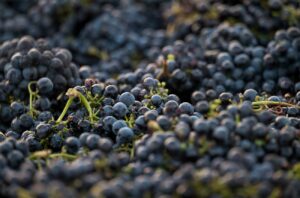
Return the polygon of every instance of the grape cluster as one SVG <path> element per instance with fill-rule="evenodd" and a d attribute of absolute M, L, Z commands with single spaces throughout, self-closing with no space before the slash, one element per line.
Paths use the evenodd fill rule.
<path fill-rule="evenodd" d="M 3 41 L 28 34 L 36 38 L 45 37 L 51 38 L 56 34 L 64 33 L 66 37 L 71 35 L 72 31 L 76 32 L 80 30 L 80 26 L 85 23 L 85 21 L 94 16 L 101 11 L 101 7 L 108 2 L 102 1 L 94 1 L 98 6 L 85 5 L 85 3 L 77 0 L 71 1 L 46 0 L 38 1 L 24 1 L 20 2 L 16 1 L 3 1 L 1 4 L 5 14 L 2 15 L 1 21 L 0 32 L 1 32 L 0 41 Z"/>
<path fill-rule="evenodd" d="M 276 84 L 284 92 L 290 92 L 294 93 L 298 91 L 298 86 L 296 86 L 299 81 L 298 75 L 300 71 L 299 58 L 300 52 L 299 43 L 300 35 L 299 28 L 292 27 L 288 28 L 290 29 L 277 31 L 275 35 L 273 40 L 269 42 L 266 49 L 266 53 L 263 60 L 264 61 L 265 69 L 263 73 L 264 79 L 267 81 L 263 85 L 264 91 L 274 93 L 276 89 Z"/>
<path fill-rule="evenodd" d="M 85 23 L 82 29 L 78 30 L 79 34 L 74 36 L 78 39 L 74 41 L 67 39 L 65 34 L 59 34 L 54 37 L 54 43 L 70 48 L 75 55 L 75 60 L 83 64 L 93 65 L 101 71 L 109 74 L 110 75 L 118 73 L 119 70 L 130 71 L 145 57 L 148 57 L 154 59 L 160 48 L 166 43 L 168 39 L 164 30 L 161 29 L 163 25 L 161 17 L 157 12 L 147 12 L 148 7 L 143 4 L 134 4 L 123 1 L 118 7 L 108 6 L 104 7 L 101 13 Z"/>
<path fill-rule="evenodd" d="M 150 57 L 154 59 L 160 48 L 167 43 L 168 39 L 164 29 L 164 23 L 161 13 L 165 3 L 160 3 L 153 1 L 125 1 L 127 0 L 115 1 L 99 0 L 91 2 L 80 1 L 78 0 L 72 1 L 44 0 L 29 4 L 27 9 L 22 11 L 14 10 L 9 11 L 12 5 L 5 2 L 0 5 L 7 13 L 3 17 L 0 27 L 0 41 L 4 41 L 25 35 L 30 35 L 35 38 L 46 37 L 51 45 L 67 48 L 74 54 L 74 59 L 78 64 L 94 65 L 97 69 L 110 74 L 118 74 L 120 70 L 131 70 L 145 57 Z M 154 10 L 150 13 L 148 10 Z"/>
<path fill-rule="evenodd" d="M 109 79 L 104 84 L 94 79 L 86 79 L 84 86 L 77 86 L 66 92 L 69 99 L 63 112 L 55 121 L 43 111 L 35 118 L 30 118 L 26 113 L 21 116 L 23 125 L 28 124 L 27 131 L 9 131 L 3 136 L 0 148 L 4 163 L 3 176 L 3 194 L 13 196 L 23 193 L 33 196 L 50 195 L 59 188 L 62 196 L 70 195 L 75 196 L 80 192 L 91 196 L 120 197 L 124 196 L 137 197 L 142 193 L 154 196 L 200 196 L 207 197 L 211 194 L 216 193 L 221 195 L 249 197 L 267 195 L 275 192 L 288 197 L 297 192 L 299 184 L 296 179 L 291 179 L 286 169 L 294 165 L 299 160 L 299 141 L 296 137 L 300 128 L 299 108 L 291 103 L 260 99 L 255 89 L 247 89 L 239 99 L 227 92 L 222 93 L 203 110 L 204 99 L 195 106 L 187 102 L 182 102 L 175 94 L 169 94 L 160 82 L 144 71 L 130 75 L 136 75 L 136 85 L 128 85 L 126 90 L 122 76 L 115 81 Z M 17 186 L 10 186 L 10 178 L 14 178 Z M 23 170 L 31 170 L 19 176 Z M 24 186 L 31 186 L 27 191 Z M 15 136 L 18 132 L 22 136 Z"/>
<path fill-rule="evenodd" d="M 166 9 L 165 16 L 168 25 L 167 28 L 169 32 L 174 32 L 174 37 L 181 38 L 190 33 L 199 33 L 204 27 L 214 27 L 223 22 L 228 22 L 232 24 L 242 23 L 254 32 L 260 42 L 264 43 L 268 41 L 275 31 L 292 26 L 299 26 L 300 13 L 299 11 L 300 3 L 296 0 L 246 0 L 238 1 L 216 0 L 199 1 L 195 0 L 190 0 L 186 1 L 175 1 Z"/>
<path fill-rule="evenodd" d="M 27 123 L 23 123 L 22 115 L 28 111 L 31 115 L 35 114 L 38 110 L 44 111 L 59 107 L 59 100 L 57 98 L 62 94 L 70 87 L 80 84 L 82 82 L 77 65 L 72 62 L 72 55 L 67 49 L 61 48 L 51 48 L 46 39 L 40 39 L 36 40 L 29 36 L 24 36 L 19 39 L 8 40 L 0 46 L 0 95 L 1 105 L 0 116 L 3 122 L 1 124 L 1 129 L 6 129 L 10 127 L 18 131 L 29 128 L 25 126 L 25 128 L 20 126 L 27 125 Z M 25 115 L 24 119 L 27 120 L 28 116 Z M 15 117 L 17 116 L 22 116 L 19 118 Z M 29 107 L 24 107 L 29 104 Z"/>
<path fill-rule="evenodd" d="M 264 92 L 268 94 L 276 94 L 283 95 L 287 93 L 295 94 L 298 91 L 297 84 L 299 80 L 298 76 L 299 72 L 299 50 L 296 45 L 299 39 L 299 28 L 291 27 L 286 30 L 280 30 L 276 32 L 274 39 L 269 42 L 267 46 L 260 45 L 251 31 L 243 25 L 237 25 L 231 26 L 225 23 L 213 28 L 205 28 L 199 37 L 192 35 L 187 36 L 184 41 L 177 41 L 172 45 L 167 46 L 163 48 L 155 63 L 148 64 L 148 67 L 155 67 L 153 74 L 162 80 L 167 82 L 168 87 L 176 94 L 190 96 L 196 88 L 209 98 L 214 99 L 222 92 L 227 91 L 234 93 L 238 93 L 242 92 L 246 89 L 255 89 L 260 92 Z M 188 100 L 188 98 L 183 99 Z"/>
<path fill-rule="evenodd" d="M 192 91 L 199 88 L 205 92 L 214 92 L 214 97 L 224 91 L 230 91 L 236 94 L 246 88 L 259 88 L 261 79 L 261 75 L 257 75 L 261 70 L 265 49 L 258 45 L 257 41 L 249 29 L 242 25 L 229 26 L 228 24 L 222 24 L 217 27 L 204 29 L 200 37 L 192 35 L 187 37 L 184 41 L 176 41 L 173 45 L 167 46 L 163 48 L 161 54 L 158 58 L 155 65 L 157 69 L 155 72 L 159 78 L 167 82 L 171 90 L 180 95 L 184 92 L 188 98 Z"/>
<path fill-rule="evenodd" d="M 5 0 L 0 3 L 0 197 L 121 197 L 180 197 L 229 198 L 276 197 L 293 198 L 300 197 L 300 49 L 299 2 L 294 0 L 245 0 L 241 1 L 213 0 L 162 1 L 158 0 L 74 0 L 70 1 L 48 0 L 19 2 Z"/>
<path fill-rule="evenodd" d="M 1 97 L 3 102 L 7 102 L 11 96 L 14 99 L 26 100 L 28 95 L 28 84 L 33 81 L 36 81 L 36 87 L 41 95 L 46 96 L 50 98 L 57 97 L 60 93 L 65 91 L 69 87 L 71 87 L 81 83 L 81 81 L 78 70 L 77 65 L 72 62 L 72 55 L 68 50 L 61 48 L 51 48 L 45 39 L 40 39 L 36 40 L 29 36 L 25 36 L 19 39 L 15 39 L 4 42 L 0 47 L 1 71 Z"/>

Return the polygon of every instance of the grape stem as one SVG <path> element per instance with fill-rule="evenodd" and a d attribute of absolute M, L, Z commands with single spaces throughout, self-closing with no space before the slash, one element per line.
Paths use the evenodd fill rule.
<path fill-rule="evenodd" d="M 78 157 L 75 155 L 73 155 L 65 153 L 53 153 L 55 154 L 51 154 L 50 153 L 49 158 L 55 158 L 60 157 L 70 160 L 74 160 Z"/>
<path fill-rule="evenodd" d="M 61 122 L 68 110 L 72 103 L 74 99 L 74 96 L 70 96 L 62 112 L 56 122 L 59 123 Z"/>
<path fill-rule="evenodd" d="M 84 95 L 75 89 L 73 88 L 72 88 L 67 91 L 66 95 L 70 97 L 69 98 L 63 110 L 63 111 L 59 117 L 56 122 L 58 123 L 61 122 L 67 112 L 67 111 L 72 103 L 74 99 L 74 98 L 78 97 L 83 105 L 84 105 L 89 114 L 89 118 L 92 124 L 93 122 L 94 124 L 94 114 L 90 105 L 90 104 Z"/>
<path fill-rule="evenodd" d="M 41 151 L 38 151 L 34 153 L 30 156 L 29 155 L 29 159 L 33 160 L 43 158 L 56 158 L 61 157 L 65 159 L 71 160 L 75 160 L 77 157 L 76 155 L 72 155 L 67 153 L 54 153 L 52 154 L 50 150 L 45 150 Z"/>
<path fill-rule="evenodd" d="M 91 123 L 94 123 L 94 115 L 91 107 L 90 104 L 84 95 L 77 91 L 78 93 L 79 98 L 80 100 L 87 110 L 89 114 L 89 116 Z"/>
<path fill-rule="evenodd" d="M 164 60 L 162 64 L 162 68 L 163 67 L 161 72 L 159 73 L 157 77 L 159 80 L 163 80 L 165 78 L 169 77 L 170 73 L 169 75 L 168 66 L 168 62 L 170 61 L 174 61 L 175 59 L 174 55 L 170 54 L 169 53 L 167 60 Z"/>
<path fill-rule="evenodd" d="M 257 102 L 252 102 L 252 106 L 268 105 L 276 105 L 283 106 L 292 107 L 299 108 L 300 110 L 300 107 L 299 106 L 284 102 L 270 101 L 255 101 Z"/>
<path fill-rule="evenodd" d="M 38 91 L 33 91 L 31 87 L 33 84 L 36 84 L 36 81 L 31 81 L 31 83 L 30 81 L 28 85 L 29 97 L 29 113 L 33 118 L 34 113 L 33 102 L 35 99 L 38 93 Z"/>

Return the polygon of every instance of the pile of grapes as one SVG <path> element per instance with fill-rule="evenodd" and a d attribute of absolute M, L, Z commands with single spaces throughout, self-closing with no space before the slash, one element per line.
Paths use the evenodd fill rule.
<path fill-rule="evenodd" d="M 296 198 L 300 197 L 300 0 L 295 0 L 1 0 L 0 7 L 0 197 L 43 198 L 87 197 L 92 198 L 147 198 L 151 197 L 166 198 L 173 197 L 196 198 Z"/>

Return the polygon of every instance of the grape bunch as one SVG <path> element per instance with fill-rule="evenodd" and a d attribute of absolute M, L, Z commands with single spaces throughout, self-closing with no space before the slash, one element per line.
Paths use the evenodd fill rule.
<path fill-rule="evenodd" d="M 300 3 L 296 0 L 246 0 L 238 1 L 216 0 L 199 1 L 195 0 L 190 0 L 186 1 L 174 1 L 166 10 L 164 14 L 167 22 L 167 27 L 168 31 L 174 33 L 175 38 L 183 38 L 188 34 L 192 33 L 193 34 L 201 32 L 203 28 L 210 27 L 214 27 L 224 22 L 227 22 L 233 25 L 238 23 L 242 23 L 250 29 L 251 29 L 260 42 L 266 44 L 274 34 L 278 30 L 290 27 L 291 26 L 299 26 L 300 13 L 299 11 Z"/>
<path fill-rule="evenodd" d="M 148 57 L 154 59 L 160 47 L 161 47 L 166 43 L 168 39 L 164 30 L 162 29 L 163 25 L 160 14 L 153 12 L 146 12 L 147 6 L 142 4 L 134 4 L 134 6 L 129 2 L 122 1 L 119 6 L 104 6 L 100 13 L 85 23 L 80 30 L 77 30 L 79 35 L 70 35 L 77 38 L 75 41 L 68 39 L 69 36 L 63 32 L 55 36 L 53 40 L 55 44 L 67 47 L 75 54 L 74 58 L 78 63 L 92 65 L 102 72 L 107 73 L 110 75 L 117 74 L 120 70 L 132 71 L 135 66 L 145 57 Z"/>
<path fill-rule="evenodd" d="M 287 92 L 291 93 L 295 93 L 299 91 L 299 74 L 300 70 L 299 61 L 299 55 L 300 51 L 299 44 L 300 35 L 299 28 L 291 27 L 289 29 L 277 31 L 273 40 L 269 42 L 266 51 L 264 58 L 264 64 L 266 68 L 263 73 L 263 75 L 266 80 L 265 84 L 263 86 L 264 91 L 274 93 L 276 85 L 280 88 L 282 92 L 286 93 Z"/>
<path fill-rule="evenodd" d="M 155 58 L 156 54 L 159 50 L 168 40 L 167 36 L 163 28 L 165 26 L 161 12 L 156 12 L 163 9 L 165 3 L 151 2 L 144 2 L 129 0 L 116 1 L 98 0 L 93 2 L 76 0 L 72 1 L 43 0 L 31 3 L 26 10 L 11 9 L 14 5 L 4 1 L 1 5 L 6 12 L 1 21 L 3 21 L 0 26 L 0 41 L 4 41 L 25 35 L 30 35 L 37 39 L 43 37 L 47 38 L 52 47 L 58 46 L 69 49 L 74 55 L 74 59 L 78 64 L 89 65 L 93 65 L 102 71 L 111 75 L 119 72 L 119 68 L 131 70 L 137 65 L 139 61 L 145 57 Z M 154 11 L 152 12 L 147 12 L 146 8 Z"/>
<path fill-rule="evenodd" d="M 8 40 L 0 46 L 0 57 L 1 62 L 0 77 L 1 112 L 0 116 L 3 121 L 1 125 L 4 129 L 9 127 L 11 122 L 19 120 L 17 129 L 21 130 L 25 128 L 19 126 L 23 120 L 15 118 L 16 116 L 20 116 L 28 111 L 31 115 L 35 114 L 38 110 L 44 111 L 59 107 L 59 96 L 67 91 L 68 87 L 74 86 L 82 83 L 77 64 L 72 62 L 72 55 L 68 50 L 61 48 L 51 48 L 46 39 L 40 39 L 36 40 L 29 36 L 25 36 L 19 39 Z M 29 116 L 25 116 L 26 121 Z M 28 108 L 24 107 L 29 104 Z"/>
<path fill-rule="evenodd" d="M 299 2 L 295 0 L 244 0 L 240 1 L 216 0 L 161 1 L 157 0 L 69 0 L 14 1 L 2 0 L 0 6 L 0 197 L 88 197 L 92 198 L 157 197 L 251 198 L 255 197 L 298 198 L 300 193 L 300 50 Z"/>
<path fill-rule="evenodd" d="M 68 50 L 61 48 L 51 48 L 46 40 L 42 39 L 36 40 L 29 36 L 25 36 L 19 39 L 15 39 L 4 42 L 0 47 L 1 67 L 1 82 L 2 86 L 1 93 L 2 91 L 1 97 L 3 102 L 8 102 L 10 96 L 14 99 L 26 100 L 28 95 L 28 86 L 30 82 L 36 81 L 36 85 L 39 93 L 50 98 L 57 97 L 60 93 L 65 91 L 69 87 L 71 87 L 81 83 L 81 81 L 78 70 L 77 65 L 72 62 L 72 55 Z"/>

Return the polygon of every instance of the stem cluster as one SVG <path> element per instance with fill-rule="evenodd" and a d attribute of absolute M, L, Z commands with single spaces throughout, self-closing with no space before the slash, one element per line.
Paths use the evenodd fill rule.
<path fill-rule="evenodd" d="M 79 98 L 80 101 L 84 106 L 88 112 L 91 123 L 94 123 L 95 121 L 96 116 L 92 109 L 90 104 L 86 97 L 81 93 L 74 88 L 70 88 L 67 92 L 66 94 L 69 98 L 61 114 L 57 120 L 56 122 L 59 123 L 61 122 L 75 98 Z"/>

